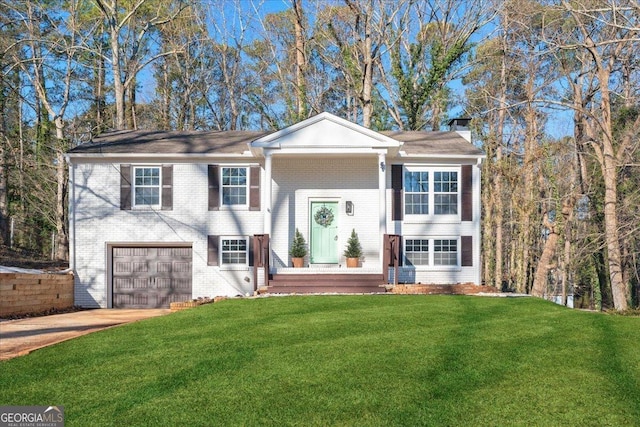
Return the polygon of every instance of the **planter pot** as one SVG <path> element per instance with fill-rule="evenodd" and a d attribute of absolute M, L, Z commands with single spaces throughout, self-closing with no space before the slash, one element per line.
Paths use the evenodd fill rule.
<path fill-rule="evenodd" d="M 304 265 L 304 258 L 302 258 L 293 257 L 291 258 L 294 269 L 295 268 L 302 268 Z"/>
<path fill-rule="evenodd" d="M 359 266 L 359 258 L 346 258 L 346 264 L 348 268 L 355 268 Z"/>

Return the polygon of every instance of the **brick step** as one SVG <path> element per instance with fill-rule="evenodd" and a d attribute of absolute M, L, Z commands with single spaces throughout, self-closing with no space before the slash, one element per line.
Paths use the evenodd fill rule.
<path fill-rule="evenodd" d="M 380 274 L 345 274 L 336 273 L 334 274 L 276 274 L 270 275 L 270 282 L 286 283 L 298 283 L 302 284 L 314 281 L 321 281 L 325 283 L 340 282 L 374 282 L 381 284 L 383 280 L 383 276 Z"/>
<path fill-rule="evenodd" d="M 327 286 L 319 285 L 297 286 L 290 286 L 281 285 L 277 286 L 270 286 L 266 288 L 266 290 L 260 293 L 277 294 L 300 294 L 323 293 L 385 293 L 385 287 L 377 286 L 363 286 L 353 285 L 345 286 L 335 285 Z"/>
<path fill-rule="evenodd" d="M 332 274 L 275 274 L 270 277 L 269 285 L 263 293 L 376 293 L 385 292 L 384 286 L 381 286 L 383 282 L 383 276 L 380 274 L 353 274 L 336 273 Z"/>

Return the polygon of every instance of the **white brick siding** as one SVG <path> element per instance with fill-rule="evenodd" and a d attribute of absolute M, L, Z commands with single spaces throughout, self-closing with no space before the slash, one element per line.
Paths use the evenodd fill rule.
<path fill-rule="evenodd" d="M 173 165 L 173 210 L 120 210 L 120 162 L 97 163 L 74 160 L 70 168 L 71 191 L 70 200 L 72 265 L 76 273 L 75 304 L 87 307 L 106 307 L 111 306 L 108 247 L 120 244 L 178 244 L 192 247 L 192 289 L 194 298 L 252 293 L 254 288 L 252 267 L 229 270 L 220 267 L 207 265 L 207 235 L 250 236 L 264 232 L 264 212 L 243 209 L 208 211 L 208 190 L 207 165 L 220 162 L 187 163 L 183 159 L 179 162 L 164 161 Z M 382 238 L 379 231 L 378 155 L 331 157 L 281 157 L 274 155 L 272 165 L 272 202 L 271 265 L 276 268 L 290 265 L 288 249 L 296 228 L 300 230 L 309 243 L 310 224 L 309 211 L 311 201 L 338 201 L 337 223 L 339 232 L 337 244 L 340 264 L 344 265 L 343 252 L 352 229 L 358 233 L 364 252 L 362 268 L 381 271 L 380 249 Z M 387 157 L 386 185 L 387 233 L 408 236 L 423 236 L 431 238 L 473 236 L 473 267 L 443 268 L 401 268 L 399 282 L 418 283 L 480 283 L 480 174 L 478 166 L 473 168 L 474 196 L 473 222 L 414 222 L 405 216 L 403 221 L 392 221 L 391 164 L 399 161 Z M 265 164 L 262 160 L 248 160 L 244 158 L 227 161 L 233 165 Z M 346 200 L 354 203 L 354 213 L 351 217 L 345 213 Z M 260 186 L 265 186 L 263 169 Z M 264 276 L 260 273 L 260 284 Z"/>
<path fill-rule="evenodd" d="M 271 244 L 274 257 L 272 263 L 276 268 L 290 265 L 288 250 L 296 228 L 303 234 L 307 243 L 309 243 L 310 224 L 309 211 L 311 201 L 338 201 L 338 213 L 335 219 L 338 225 L 338 245 L 339 263 L 344 266 L 343 252 L 352 229 L 357 231 L 364 253 L 362 264 L 363 268 L 380 268 L 379 247 L 382 238 L 379 234 L 377 217 L 379 199 L 378 192 L 377 157 L 363 157 L 343 158 L 335 157 L 303 159 L 299 158 L 273 158 L 273 234 Z M 352 201 L 354 205 L 354 215 L 350 216 L 345 213 L 345 201 Z"/>
<path fill-rule="evenodd" d="M 208 211 L 208 195 L 207 164 L 174 164 L 173 177 L 173 210 L 120 210 L 120 179 L 119 164 L 103 163 L 85 163 L 72 165 L 70 173 L 71 186 L 72 260 L 76 275 L 75 304 L 88 307 L 110 307 L 109 294 L 107 244 L 170 244 L 191 245 L 193 258 L 192 266 L 193 276 L 192 285 L 193 297 L 210 297 L 220 295 L 242 295 L 253 292 L 253 273 L 251 268 L 230 271 L 222 268 L 207 265 L 207 235 L 247 236 L 262 233 L 263 219 L 261 211 L 235 210 Z"/>

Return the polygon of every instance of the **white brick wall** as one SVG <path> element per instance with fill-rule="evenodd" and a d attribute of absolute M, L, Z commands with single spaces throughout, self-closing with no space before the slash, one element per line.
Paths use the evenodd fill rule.
<path fill-rule="evenodd" d="M 72 232 L 73 244 L 72 261 L 76 271 L 76 283 L 75 298 L 76 304 L 89 307 L 105 307 L 109 306 L 108 262 L 107 245 L 138 243 L 142 244 L 167 243 L 191 245 L 193 254 L 193 298 L 222 295 L 235 295 L 253 292 L 253 272 L 249 269 L 229 271 L 207 265 L 207 235 L 236 235 L 243 236 L 261 233 L 263 225 L 262 212 L 244 210 L 224 211 L 208 211 L 208 197 L 207 164 L 174 164 L 173 177 L 173 211 L 141 210 L 120 211 L 120 183 L 119 164 L 99 163 L 86 163 L 72 166 L 71 170 L 72 190 Z"/>
<path fill-rule="evenodd" d="M 297 226 L 309 244 L 310 225 L 309 210 L 312 201 L 338 201 L 338 214 L 335 219 L 338 225 L 338 253 L 340 257 L 340 264 L 344 265 L 343 252 L 352 229 L 356 230 L 364 251 L 363 268 L 379 268 L 379 246 L 382 238 L 379 234 L 378 217 L 378 172 L 377 157 L 340 158 L 336 157 L 304 159 L 296 158 L 273 158 L 273 233 L 271 245 L 274 256 L 274 265 L 279 267 L 290 265 L 288 250 Z M 345 201 L 352 201 L 354 205 L 354 215 L 350 216 L 345 213 Z"/>
<path fill-rule="evenodd" d="M 229 270 L 207 265 L 207 235 L 249 236 L 263 232 L 264 218 L 262 211 L 234 210 L 208 211 L 207 163 L 173 163 L 173 211 L 139 210 L 120 211 L 120 176 L 119 163 L 88 163 L 72 164 L 70 171 L 71 187 L 71 214 L 72 264 L 76 271 L 75 304 L 89 307 L 108 307 L 110 296 L 108 273 L 108 245 L 157 243 L 191 245 L 193 252 L 193 298 L 252 293 L 254 287 L 252 269 Z M 345 264 L 342 254 L 352 228 L 358 233 L 364 250 L 363 268 L 380 269 L 379 247 L 382 237 L 379 233 L 378 214 L 378 156 L 307 158 L 274 156 L 273 161 L 272 215 L 273 221 L 271 237 L 272 265 L 278 267 L 289 265 L 289 245 L 297 226 L 309 242 L 309 211 L 311 201 L 338 201 L 338 249 L 340 263 Z M 437 237 L 469 235 L 474 237 L 474 267 L 466 267 L 455 270 L 440 270 L 432 269 L 420 271 L 404 268 L 399 279 L 406 282 L 439 283 L 480 282 L 480 197 L 479 168 L 474 167 L 474 221 L 461 223 L 415 223 L 391 220 L 391 173 L 387 167 L 387 232 L 391 234 Z M 355 207 L 353 216 L 345 215 L 345 201 L 352 201 Z M 248 164 L 246 159 L 235 159 L 232 164 Z M 265 186 L 263 170 L 261 185 Z M 387 165 L 394 161 L 387 158 Z"/>

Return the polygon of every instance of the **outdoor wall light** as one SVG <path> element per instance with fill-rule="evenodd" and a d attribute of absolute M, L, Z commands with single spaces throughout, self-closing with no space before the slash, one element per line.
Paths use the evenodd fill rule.
<path fill-rule="evenodd" d="M 352 201 L 346 201 L 345 208 L 345 210 L 346 214 L 352 216 L 354 213 L 354 205 Z"/>
<path fill-rule="evenodd" d="M 382 172 L 384 172 L 386 168 L 385 162 L 380 162 L 380 168 Z"/>

